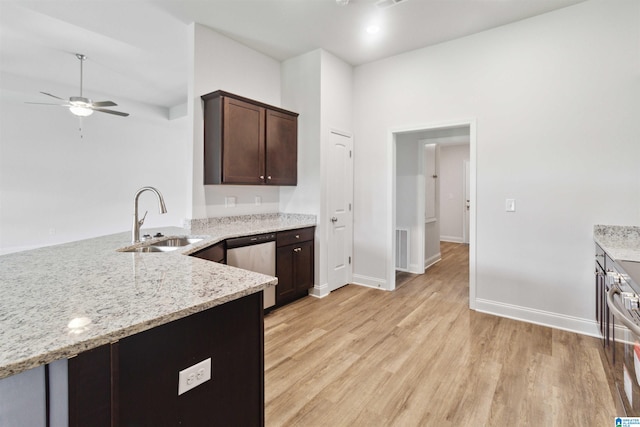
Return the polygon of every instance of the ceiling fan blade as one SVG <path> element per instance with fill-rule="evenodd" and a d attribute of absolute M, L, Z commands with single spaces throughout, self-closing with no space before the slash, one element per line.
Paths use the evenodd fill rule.
<path fill-rule="evenodd" d="M 118 111 L 105 109 L 97 108 L 93 108 L 94 111 L 102 112 L 115 115 L 126 117 L 129 116 L 129 113 L 120 112 Z"/>
<path fill-rule="evenodd" d="M 64 107 L 68 107 L 71 105 L 69 104 L 64 104 L 50 103 L 32 102 L 24 102 L 28 104 L 46 105 L 60 106 Z"/>
<path fill-rule="evenodd" d="M 93 102 L 92 105 L 96 107 L 108 107 L 117 106 L 117 104 L 111 101 L 96 101 L 98 102 Z"/>
<path fill-rule="evenodd" d="M 65 99 L 52 94 L 44 92 L 39 92 L 42 94 L 58 99 L 66 101 L 68 100 Z"/>

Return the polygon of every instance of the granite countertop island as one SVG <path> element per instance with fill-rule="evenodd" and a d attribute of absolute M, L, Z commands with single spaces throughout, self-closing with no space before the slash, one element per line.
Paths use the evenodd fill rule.
<path fill-rule="evenodd" d="M 594 241 L 599 244 L 612 259 L 620 261 L 640 262 L 640 226 L 635 226 L 596 225 L 594 228 Z"/>
<path fill-rule="evenodd" d="M 632 282 L 632 287 L 637 287 L 636 292 L 640 292 L 640 227 L 636 226 L 622 226 L 596 225 L 594 228 L 594 240 L 616 264 L 620 273 L 624 273 L 624 276 Z"/>
<path fill-rule="evenodd" d="M 306 227 L 315 225 L 315 215 L 266 214 L 261 215 L 189 221 L 184 228 L 175 227 L 144 229 L 145 233 L 161 232 L 166 236 L 198 236 L 204 239 L 172 252 L 154 253 L 134 253 L 117 251 L 130 247 L 130 231 L 117 234 L 0 256 L 0 368 L 0 379 L 59 359 L 68 358 L 85 351 L 260 291 L 277 283 L 276 278 L 192 257 L 186 256 L 228 238 Z"/>

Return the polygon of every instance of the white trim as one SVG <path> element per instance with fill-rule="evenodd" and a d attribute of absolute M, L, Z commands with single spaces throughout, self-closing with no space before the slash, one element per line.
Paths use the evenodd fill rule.
<path fill-rule="evenodd" d="M 309 295 L 318 298 L 323 298 L 329 295 L 330 294 L 328 282 L 320 286 L 316 285 L 312 288 L 309 291 Z"/>
<path fill-rule="evenodd" d="M 476 218 L 477 194 L 476 190 L 477 164 L 477 149 L 476 118 L 469 119 L 399 127 L 388 128 L 387 133 L 387 198 L 390 202 L 386 208 L 387 219 L 386 230 L 386 252 L 387 278 L 386 289 L 395 290 L 395 249 L 396 205 L 395 183 L 396 167 L 396 134 L 401 133 L 455 127 L 468 126 L 470 131 L 469 139 L 470 151 L 470 198 L 471 202 L 470 217 L 469 256 L 469 306 L 472 310 L 476 308 Z"/>
<path fill-rule="evenodd" d="M 408 269 L 407 272 L 414 274 L 423 274 L 424 270 L 422 269 L 424 264 L 419 264 L 413 263 L 415 264 L 410 264 Z M 398 269 L 398 271 L 403 271 L 400 269 Z"/>
<path fill-rule="evenodd" d="M 525 307 L 493 301 L 481 299 L 476 299 L 476 308 L 477 311 L 511 319 L 517 320 L 539 325 L 596 337 L 600 337 L 597 323 L 593 320 L 581 318 Z"/>
<path fill-rule="evenodd" d="M 458 236 L 442 236 L 441 234 L 440 239 L 440 241 L 455 243 L 464 243 L 463 240 L 463 238 Z"/>
<path fill-rule="evenodd" d="M 366 287 L 389 290 L 387 286 L 387 282 L 383 279 L 372 277 L 357 274 L 353 274 L 353 284 Z"/>
<path fill-rule="evenodd" d="M 425 266 L 424 271 L 425 271 L 429 268 L 434 265 L 438 262 L 441 261 L 441 254 L 439 251 L 438 253 L 432 256 L 427 259 L 425 259 Z"/>

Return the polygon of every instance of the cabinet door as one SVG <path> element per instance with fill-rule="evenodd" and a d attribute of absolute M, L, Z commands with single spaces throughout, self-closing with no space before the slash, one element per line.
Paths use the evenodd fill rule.
<path fill-rule="evenodd" d="M 223 115 L 222 138 L 222 182 L 226 184 L 260 184 L 264 182 L 265 172 L 265 108 L 228 97 L 223 97 Z"/>
<path fill-rule="evenodd" d="M 296 293 L 302 295 L 306 294 L 309 288 L 313 287 L 314 264 L 313 241 L 307 241 L 294 246 L 294 270 L 293 275 L 296 288 Z"/>
<path fill-rule="evenodd" d="M 267 109 L 266 112 L 266 183 L 274 185 L 297 185 L 297 117 L 295 116 Z"/>
<path fill-rule="evenodd" d="M 276 276 L 278 279 L 278 283 L 276 287 L 276 304 L 281 305 L 295 298 L 296 286 L 294 279 L 294 269 L 293 265 L 294 261 L 294 245 L 277 247 L 276 260 Z"/>

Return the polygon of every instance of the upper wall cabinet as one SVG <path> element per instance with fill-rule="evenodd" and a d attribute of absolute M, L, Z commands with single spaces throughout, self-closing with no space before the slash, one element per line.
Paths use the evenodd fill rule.
<path fill-rule="evenodd" d="M 204 184 L 240 184 L 297 185 L 297 120 L 298 114 L 222 91 L 217 91 L 202 96 L 204 103 Z"/>

